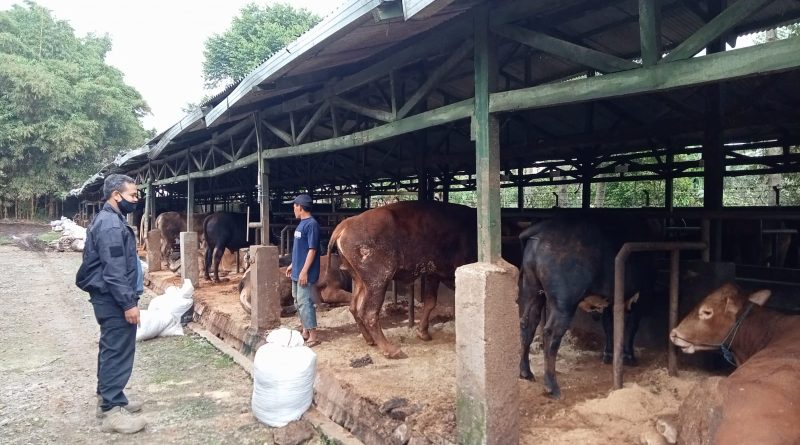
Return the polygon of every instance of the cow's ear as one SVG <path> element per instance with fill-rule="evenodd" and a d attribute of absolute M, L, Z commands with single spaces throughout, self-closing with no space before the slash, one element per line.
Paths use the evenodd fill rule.
<path fill-rule="evenodd" d="M 752 293 L 749 297 L 749 301 L 762 307 L 770 297 L 772 291 L 765 289 Z"/>

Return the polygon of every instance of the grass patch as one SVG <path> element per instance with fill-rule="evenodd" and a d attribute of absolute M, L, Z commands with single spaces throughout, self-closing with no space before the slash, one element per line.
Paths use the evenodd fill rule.
<path fill-rule="evenodd" d="M 179 418 L 196 419 L 201 419 L 213 417 L 216 413 L 217 407 L 214 401 L 204 397 L 200 397 L 181 400 L 174 408 L 175 413 Z"/>
<path fill-rule="evenodd" d="M 13 244 L 12 240 L 6 236 L 0 235 L 0 246 L 11 245 Z"/>
<path fill-rule="evenodd" d="M 41 234 L 37 237 L 39 240 L 45 243 L 49 243 L 53 241 L 58 240 L 61 236 L 62 235 L 58 232 L 49 231 Z"/>

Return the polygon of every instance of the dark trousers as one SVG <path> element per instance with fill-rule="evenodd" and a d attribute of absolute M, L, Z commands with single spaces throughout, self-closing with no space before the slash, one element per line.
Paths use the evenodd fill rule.
<path fill-rule="evenodd" d="M 100 326 L 100 334 L 97 370 L 97 394 L 102 397 L 102 410 L 107 411 L 116 406 L 124 406 L 128 404 L 124 391 L 132 372 L 134 359 L 136 334 L 137 326 L 129 323 L 125 320 L 123 311 L 108 297 L 93 295 L 91 299 L 97 321 Z"/>

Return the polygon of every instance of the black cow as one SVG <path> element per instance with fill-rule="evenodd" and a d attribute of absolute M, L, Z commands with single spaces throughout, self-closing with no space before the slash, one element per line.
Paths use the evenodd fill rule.
<path fill-rule="evenodd" d="M 214 281 L 219 283 L 219 273 L 218 275 L 219 264 L 226 248 L 235 254 L 238 254 L 238 250 L 248 246 L 253 243 L 246 241 L 247 229 L 247 220 L 245 214 L 239 213 L 218 212 L 210 215 L 203 221 L 203 230 L 206 243 L 205 264 L 204 270 L 206 279 L 210 280 L 209 271 L 213 261 L 214 273 Z"/>
<path fill-rule="evenodd" d="M 534 224 L 519 235 L 523 248 L 523 261 L 520 277 L 519 307 L 522 350 L 520 365 L 520 378 L 533 379 L 528 356 L 534 333 L 540 321 L 543 307 L 547 303 L 547 318 L 543 333 L 545 342 L 545 388 L 553 398 L 560 398 L 560 391 L 555 374 L 555 361 L 561 341 L 579 306 L 588 310 L 590 306 L 603 309 L 603 325 L 606 336 L 606 343 L 603 356 L 606 363 L 610 363 L 613 341 L 612 309 L 614 281 L 614 259 L 624 241 L 644 241 L 655 227 L 649 228 L 642 223 L 639 227 L 610 220 L 596 223 L 564 219 L 551 219 Z M 626 283 L 626 297 L 648 294 L 656 277 L 651 255 L 639 253 L 631 256 L 627 264 Z M 624 351 L 625 364 L 636 364 L 633 346 L 640 316 L 637 304 L 629 304 L 631 309 L 626 315 Z"/>

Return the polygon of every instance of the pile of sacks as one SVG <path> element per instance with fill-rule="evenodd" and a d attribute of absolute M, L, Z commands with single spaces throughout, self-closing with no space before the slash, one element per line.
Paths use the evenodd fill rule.
<path fill-rule="evenodd" d="M 62 216 L 60 220 L 50 221 L 51 229 L 55 232 L 60 232 L 62 237 L 51 242 L 49 246 L 60 252 L 68 251 L 83 252 L 86 238 L 86 229 L 78 225 L 68 218 Z"/>
<path fill-rule="evenodd" d="M 171 286 L 166 289 L 164 294 L 154 297 L 150 303 L 147 310 L 140 311 L 140 323 L 136 335 L 136 340 L 141 341 L 151 339 L 156 337 L 177 336 L 183 335 L 183 329 L 180 322 L 183 315 L 192 308 L 194 288 L 191 280 L 185 279 L 182 288 Z"/>
<path fill-rule="evenodd" d="M 266 339 L 266 343 L 257 350 L 253 364 L 253 377 L 252 412 L 259 421 L 271 427 L 282 427 L 291 422 L 299 419 L 311 407 L 316 369 L 317 354 L 304 345 L 304 340 L 300 332 L 283 327 L 270 333 Z"/>

